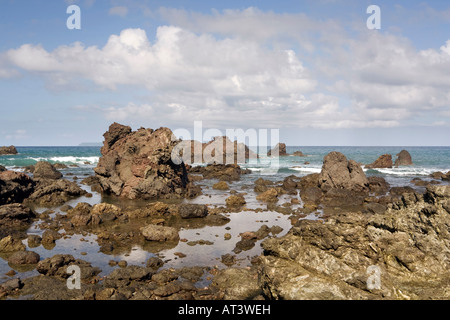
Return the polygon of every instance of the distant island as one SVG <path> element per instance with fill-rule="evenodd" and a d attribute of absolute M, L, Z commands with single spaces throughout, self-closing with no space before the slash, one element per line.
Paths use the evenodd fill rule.
<path fill-rule="evenodd" d="M 100 142 L 82 142 L 84 143 L 80 143 L 79 146 L 102 146 L 104 145 Z"/>

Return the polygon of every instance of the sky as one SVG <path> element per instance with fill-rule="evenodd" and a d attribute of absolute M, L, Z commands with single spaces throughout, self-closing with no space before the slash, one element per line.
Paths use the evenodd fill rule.
<path fill-rule="evenodd" d="M 102 142 L 103 134 L 114 121 L 134 128 L 164 128 L 193 130 L 194 121 L 201 121 L 204 129 L 212 128 L 224 133 L 229 129 L 279 130 L 280 141 L 288 145 L 427 146 L 450 146 L 450 1 L 316 0 L 203 1 L 111 0 L 0 0 L 0 145 L 32 146 L 75 145 L 86 142 Z M 74 17 L 66 8 L 75 4 L 80 10 L 80 29 L 68 29 L 67 21 Z M 367 22 L 374 13 L 366 10 L 371 4 L 380 7 L 379 29 L 369 29 Z"/>

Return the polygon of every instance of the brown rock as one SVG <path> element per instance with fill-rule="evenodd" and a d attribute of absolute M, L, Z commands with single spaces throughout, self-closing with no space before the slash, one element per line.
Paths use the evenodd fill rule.
<path fill-rule="evenodd" d="M 398 154 L 397 155 L 396 154 L 397 158 L 395 161 L 394 166 L 409 166 L 413 165 L 412 159 L 410 154 L 408 151 L 404 150 L 403 150 Z"/>
<path fill-rule="evenodd" d="M 336 152 L 332 152 L 324 157 L 324 161 L 321 172 L 319 175 L 318 186 L 323 190 L 329 190 L 330 188 L 345 189 L 356 192 L 364 192 L 368 191 L 369 182 L 360 165 L 353 160 L 348 160 L 342 153 Z"/>
<path fill-rule="evenodd" d="M 35 178 L 52 179 L 54 180 L 61 179 L 63 175 L 51 164 L 47 162 L 43 161 L 39 161 L 41 162 L 36 163 L 33 173 L 33 177 Z"/>
<path fill-rule="evenodd" d="M 277 155 L 280 156 L 284 156 L 288 155 L 286 151 L 286 144 L 282 143 L 278 143 L 274 148 L 268 151 L 267 156 Z"/>
<path fill-rule="evenodd" d="M 369 169 L 376 168 L 392 168 L 393 164 L 392 160 L 392 156 L 389 154 L 383 154 L 385 155 L 381 155 L 376 161 L 371 164 L 364 166 L 367 168 L 371 168 Z"/>
<path fill-rule="evenodd" d="M 8 146 L 10 147 L 2 146 L 4 147 L 0 147 L 0 155 L 14 155 L 18 153 L 15 147 L 13 146 Z"/>

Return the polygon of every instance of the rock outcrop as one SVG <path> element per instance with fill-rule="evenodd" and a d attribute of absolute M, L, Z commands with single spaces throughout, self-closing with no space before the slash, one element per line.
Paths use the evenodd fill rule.
<path fill-rule="evenodd" d="M 29 176 L 24 173 L 6 170 L 7 171 L 0 171 L 0 205 L 5 204 L 15 203 L 19 203 L 23 202 L 26 198 L 30 196 L 34 190 L 35 182 Z"/>
<path fill-rule="evenodd" d="M 33 173 L 33 177 L 36 178 L 48 179 L 57 180 L 62 178 L 63 176 L 53 165 L 48 162 L 43 161 L 39 161 L 41 162 L 36 163 L 34 167 Z"/>
<path fill-rule="evenodd" d="M 398 167 L 399 166 L 409 166 L 413 165 L 412 158 L 410 154 L 407 150 L 403 150 L 395 156 L 397 156 L 397 158 L 395 161 L 394 166 Z"/>
<path fill-rule="evenodd" d="M 266 240 L 262 243 L 263 249 L 261 280 L 265 295 L 274 299 L 441 299 L 449 299 L 450 257 L 450 186 L 430 186 L 424 195 L 413 193 L 405 194 L 385 212 L 377 214 L 353 214 L 345 213 L 329 218 L 323 222 L 319 220 L 299 220 L 286 236 Z"/>
<path fill-rule="evenodd" d="M 268 151 L 267 156 L 277 155 L 280 156 L 284 156 L 288 155 L 286 151 L 286 144 L 284 143 L 278 143 L 274 148 Z"/>
<path fill-rule="evenodd" d="M 371 164 L 366 165 L 365 168 L 369 169 L 382 168 L 392 168 L 393 164 L 392 160 L 392 156 L 389 154 L 385 154 L 383 155 L 382 155 L 376 160 Z"/>
<path fill-rule="evenodd" d="M 342 153 L 336 152 L 332 152 L 327 155 L 324 158 L 323 166 L 318 178 L 318 187 L 325 191 L 332 189 L 343 189 L 356 192 L 363 192 L 368 191 L 369 182 L 360 165 L 355 160 L 348 160 Z"/>
<path fill-rule="evenodd" d="M 0 155 L 14 155 L 18 153 L 15 147 L 13 146 L 8 146 L 10 147 L 4 146 L 2 147 L 0 147 Z"/>
<path fill-rule="evenodd" d="M 176 164 L 172 161 L 172 150 L 178 142 L 169 128 L 160 128 L 156 130 L 142 128 L 133 132 L 130 127 L 114 123 L 104 135 L 105 140 L 101 151 L 102 155 L 95 170 L 101 189 L 105 193 L 131 199 L 180 198 L 189 193 L 190 186 L 186 169 L 184 163 Z"/>

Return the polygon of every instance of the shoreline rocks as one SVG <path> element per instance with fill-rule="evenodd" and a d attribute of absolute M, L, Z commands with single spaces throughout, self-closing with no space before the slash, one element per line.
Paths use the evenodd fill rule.
<path fill-rule="evenodd" d="M 365 166 L 365 168 L 371 169 L 382 168 L 391 168 L 393 167 L 392 156 L 389 154 L 386 154 L 382 155 L 376 160 L 371 164 Z"/>
<path fill-rule="evenodd" d="M 407 150 L 403 150 L 395 156 L 397 156 L 397 158 L 394 164 L 395 167 L 402 166 L 412 166 L 413 164 L 412 159 L 410 154 Z"/>
<path fill-rule="evenodd" d="M 274 148 L 268 151 L 267 156 L 273 156 L 273 154 L 280 156 L 286 156 L 288 155 L 286 151 L 286 144 L 284 143 L 278 143 Z"/>

